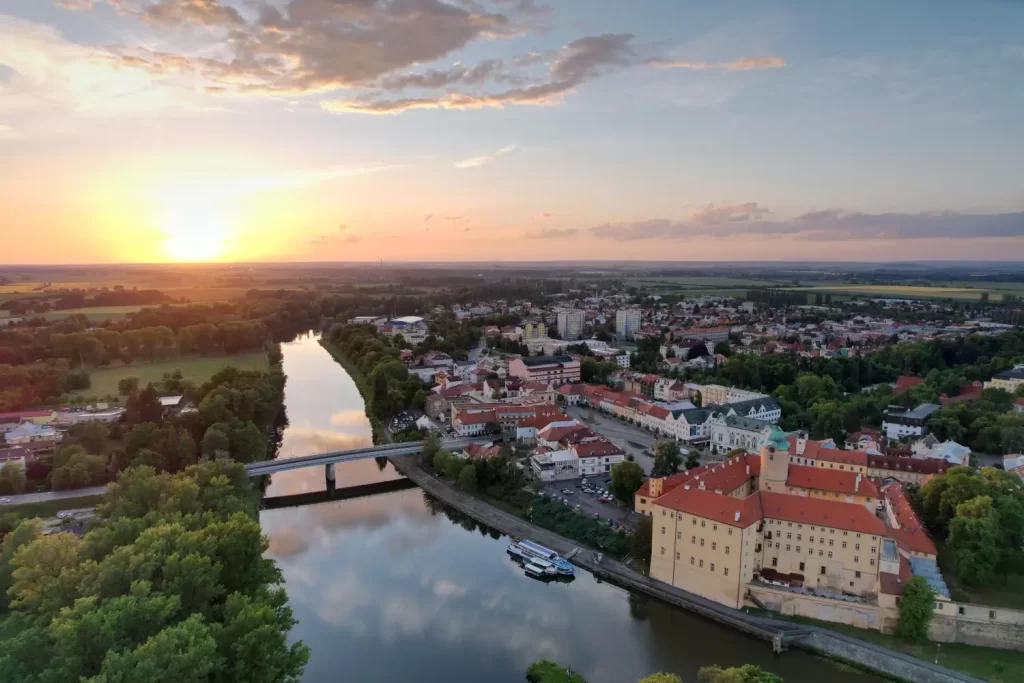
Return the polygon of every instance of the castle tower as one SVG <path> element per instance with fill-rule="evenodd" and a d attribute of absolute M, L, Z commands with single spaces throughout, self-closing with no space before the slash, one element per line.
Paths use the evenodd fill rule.
<path fill-rule="evenodd" d="M 789 460 L 789 443 L 785 433 L 777 426 L 773 426 L 766 436 L 761 446 L 760 453 L 761 462 L 758 486 L 759 490 L 783 493 L 786 491 L 786 482 L 788 478 Z"/>

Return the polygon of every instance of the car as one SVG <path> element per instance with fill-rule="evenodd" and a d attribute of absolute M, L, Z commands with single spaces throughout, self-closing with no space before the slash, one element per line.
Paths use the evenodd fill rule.
<path fill-rule="evenodd" d="M 8 497 L 0 497 L 0 504 L 4 504 L 12 502 L 10 501 L 12 500 Z"/>
<path fill-rule="evenodd" d="M 566 488 L 561 490 L 561 493 L 567 496 L 572 495 L 573 495 L 573 491 L 570 489 Z"/>
<path fill-rule="evenodd" d="M 598 502 L 605 504 L 611 501 L 608 497 L 602 495 L 602 496 L 598 498 Z"/>

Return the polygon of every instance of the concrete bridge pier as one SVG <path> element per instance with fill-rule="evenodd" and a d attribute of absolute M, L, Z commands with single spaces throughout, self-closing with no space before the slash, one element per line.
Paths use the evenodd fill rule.
<path fill-rule="evenodd" d="M 336 465 L 333 463 L 325 465 L 326 488 L 328 493 L 333 493 L 336 489 Z"/>

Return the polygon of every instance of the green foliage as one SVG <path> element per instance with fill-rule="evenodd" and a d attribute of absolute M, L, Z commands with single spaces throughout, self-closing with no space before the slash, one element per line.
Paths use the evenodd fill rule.
<path fill-rule="evenodd" d="M 678 472 L 682 462 L 681 453 L 677 442 L 673 439 L 661 439 L 656 442 L 653 447 L 654 455 L 654 462 L 651 474 L 652 477 L 664 477 Z"/>
<path fill-rule="evenodd" d="M 56 490 L 64 490 L 99 485 L 106 482 L 107 457 L 100 455 L 92 455 L 86 452 L 81 446 L 69 444 L 61 447 L 56 450 L 53 457 L 53 469 L 50 476 L 51 487 Z"/>
<path fill-rule="evenodd" d="M 634 493 L 639 489 L 643 482 L 644 471 L 636 462 L 624 461 L 611 466 L 611 492 L 620 500 L 628 504 L 632 504 Z"/>
<path fill-rule="evenodd" d="M 20 522 L 11 532 L 6 534 L 0 547 L 0 612 L 6 611 L 8 603 L 8 591 L 13 581 L 13 560 L 17 552 L 40 536 L 43 528 L 43 522 L 37 518 Z"/>
<path fill-rule="evenodd" d="M 675 674 L 659 672 L 641 679 L 638 683 L 683 683 L 681 678 Z"/>
<path fill-rule="evenodd" d="M 530 683 L 586 683 L 585 679 L 580 675 L 549 660 L 540 660 L 530 665 L 526 674 L 526 680 Z"/>
<path fill-rule="evenodd" d="M 476 491 L 478 484 L 476 471 L 476 467 L 472 464 L 467 464 L 461 468 L 457 478 L 458 486 L 463 490 L 471 493 Z"/>
<path fill-rule="evenodd" d="M 6 538 L 0 552 L 0 582 L 10 600 L 8 622 L 19 626 L 4 630 L 0 642 L 0 675 L 10 680 L 43 681 L 50 683 L 208 682 L 247 681 L 269 683 L 298 681 L 309 653 L 301 643 L 289 644 L 287 635 L 294 623 L 275 563 L 263 556 L 268 546 L 256 518 L 257 499 L 240 463 L 221 460 L 191 466 L 179 474 L 159 473 L 148 467 L 130 467 L 110 486 L 98 510 L 103 520 L 81 539 L 65 532 L 39 538 L 39 522 L 25 522 Z"/>
<path fill-rule="evenodd" d="M 440 435 L 432 430 L 423 440 L 422 448 L 423 448 L 420 458 L 423 465 L 427 468 L 433 468 L 435 455 L 440 451 L 441 439 Z"/>
<path fill-rule="evenodd" d="M 772 673 L 764 671 L 759 667 L 754 665 L 744 665 L 739 667 L 724 668 L 717 666 L 702 667 L 698 672 L 698 680 L 704 683 L 783 683 L 783 679 Z"/>
<path fill-rule="evenodd" d="M 133 392 L 138 390 L 139 384 L 139 379 L 133 375 L 119 379 L 117 385 L 119 394 L 125 396 L 129 395 Z"/>
<path fill-rule="evenodd" d="M 100 454 L 106 453 L 109 446 L 109 429 L 107 425 L 96 421 L 91 421 L 73 426 L 69 435 L 70 440 L 80 445 L 89 453 Z"/>
<path fill-rule="evenodd" d="M 630 535 L 629 542 L 630 553 L 634 556 L 646 562 L 650 561 L 651 557 L 653 534 L 653 520 L 649 515 L 643 515 L 637 521 L 634 532 Z"/>
<path fill-rule="evenodd" d="M 26 484 L 26 478 L 25 473 L 22 467 L 14 462 L 9 461 L 4 463 L 0 470 L 0 494 L 19 494 L 24 492 Z"/>
<path fill-rule="evenodd" d="M 900 636 L 916 642 L 925 642 L 928 638 L 929 626 L 933 616 L 935 594 L 923 576 L 915 576 L 903 585 L 899 606 L 899 617 L 897 632 Z"/>
<path fill-rule="evenodd" d="M 619 369 L 618 363 L 611 360 L 601 361 L 590 358 L 584 358 L 581 362 L 581 381 L 591 383 L 606 383 L 610 374 Z"/>
<path fill-rule="evenodd" d="M 992 468 L 984 468 L 979 472 L 962 465 L 952 468 L 945 474 L 933 478 L 915 495 L 915 500 L 929 529 L 936 538 L 945 541 L 942 549 L 943 559 L 952 566 L 958 580 L 968 587 L 984 585 L 999 576 L 1024 573 L 1024 484 L 1016 475 Z"/>

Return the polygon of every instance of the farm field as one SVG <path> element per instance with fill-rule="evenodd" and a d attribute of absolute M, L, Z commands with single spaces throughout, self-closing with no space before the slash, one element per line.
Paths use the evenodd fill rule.
<path fill-rule="evenodd" d="M 771 280 L 747 278 L 739 278 L 712 276 L 654 276 L 631 279 L 626 284 L 633 284 L 656 285 L 660 284 L 673 285 L 695 288 L 715 288 L 742 287 L 780 286 L 780 282 Z"/>
<path fill-rule="evenodd" d="M 789 287 L 788 290 L 812 293 L 821 293 L 889 297 L 893 298 L 952 299 L 967 301 L 979 301 L 982 292 L 988 292 L 992 301 L 1000 300 L 1004 291 L 1012 291 L 999 289 L 1000 283 L 992 283 L 993 286 L 972 288 L 968 287 L 883 285 L 830 285 L 807 287 Z"/>
<path fill-rule="evenodd" d="M 108 367 L 89 370 L 91 387 L 71 393 L 73 395 L 88 397 L 103 397 L 109 395 L 118 396 L 118 380 L 127 377 L 138 377 L 140 386 L 151 383 L 159 383 L 165 373 L 172 373 L 179 368 L 186 379 L 198 384 L 205 382 L 214 374 L 224 367 L 230 365 L 242 370 L 254 370 L 267 371 L 269 367 L 264 352 L 255 352 L 229 355 L 182 357 L 183 358 L 147 363 L 133 363 L 127 366 L 113 364 Z"/>
<path fill-rule="evenodd" d="M 88 308 L 78 308 L 53 311 L 42 314 L 42 316 L 48 320 L 61 320 L 72 315 L 82 314 L 87 316 L 92 322 L 97 322 L 109 319 L 117 320 L 123 318 L 129 313 L 135 312 L 148 306 L 134 305 L 136 306 L 111 306 Z"/>

